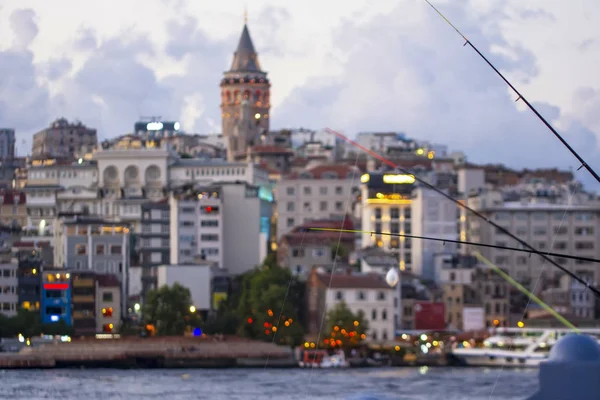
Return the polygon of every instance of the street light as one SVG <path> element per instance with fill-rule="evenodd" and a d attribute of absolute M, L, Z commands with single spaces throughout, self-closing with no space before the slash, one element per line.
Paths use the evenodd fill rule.
<path fill-rule="evenodd" d="M 134 306 L 134 310 L 138 313 L 141 308 L 140 304 L 138 303 L 137 302 Z"/>
<path fill-rule="evenodd" d="M 196 307 L 192 305 L 191 305 L 189 309 L 191 313 L 195 313 L 196 311 Z"/>
<path fill-rule="evenodd" d="M 256 113 L 254 116 L 254 117 L 256 120 L 260 120 L 261 116 L 261 115 L 260 113 Z"/>

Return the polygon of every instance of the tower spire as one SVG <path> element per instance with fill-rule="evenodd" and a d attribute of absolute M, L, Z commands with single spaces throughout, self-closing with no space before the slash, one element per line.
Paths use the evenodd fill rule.
<path fill-rule="evenodd" d="M 247 4 L 244 8 L 244 25 L 247 25 L 248 21 L 248 17 Z"/>

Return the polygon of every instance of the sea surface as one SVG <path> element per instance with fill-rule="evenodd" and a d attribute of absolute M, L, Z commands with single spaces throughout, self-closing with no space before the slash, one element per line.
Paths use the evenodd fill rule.
<path fill-rule="evenodd" d="M 175 400 L 208 399 L 213 400 L 264 399 L 281 400 L 310 399 L 387 400 L 392 399 L 415 400 L 494 399 L 513 400 L 524 400 L 537 390 L 537 369 L 514 370 L 459 368 L 406 368 L 327 370 L 284 370 L 264 369 L 124 370 L 101 369 L 91 370 L 79 369 L 63 370 L 0 370 L 0 399 L 22 400 L 56 399 L 61 400 L 82 399 L 86 400 L 139 399 Z"/>

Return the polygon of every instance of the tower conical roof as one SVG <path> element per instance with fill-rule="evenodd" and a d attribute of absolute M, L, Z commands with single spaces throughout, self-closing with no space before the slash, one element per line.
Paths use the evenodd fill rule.
<path fill-rule="evenodd" d="M 235 72 L 262 72 L 260 66 L 257 53 L 256 53 L 247 25 L 245 24 L 236 50 L 234 54 L 234 57 L 230 71 Z"/>

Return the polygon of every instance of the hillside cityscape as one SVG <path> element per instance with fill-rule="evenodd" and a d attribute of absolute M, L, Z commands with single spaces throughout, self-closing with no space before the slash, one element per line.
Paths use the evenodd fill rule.
<path fill-rule="evenodd" d="M 583 258 L 551 257 L 558 264 L 594 286 L 600 280 L 593 259 L 600 259 L 600 199 L 575 180 L 572 172 L 555 169 L 516 170 L 500 165 L 474 165 L 460 149 L 415 138 L 403 132 L 357 132 L 353 144 L 335 131 L 303 129 L 270 130 L 270 95 L 273 83 L 260 62 L 248 28 L 245 24 L 230 68 L 220 79 L 222 134 L 187 134 L 179 122 L 168 118 L 132 116 L 132 131 L 100 142 L 96 128 L 60 117 L 35 134 L 29 156 L 17 158 L 15 148 L 21 134 L 10 127 L 0 128 L 0 337 L 15 338 L 24 346 L 43 334 L 90 337 L 185 335 L 191 336 L 230 335 L 307 348 L 341 347 L 348 343 L 377 343 L 399 348 L 395 341 L 427 331 L 480 332 L 490 328 L 547 328 L 561 325 L 547 309 L 533 302 L 482 261 L 484 257 L 578 327 L 596 327 L 600 318 L 600 306 L 585 286 L 538 256 L 476 244 L 517 247 L 521 244 L 420 182 L 427 182 L 544 252 L 574 254 Z M 399 284 L 390 286 L 385 277 L 392 268 L 398 272 Z M 425 335 L 426 349 L 434 349 L 439 342 Z M 382 156 L 387 163 L 363 151 L 361 147 Z"/>

